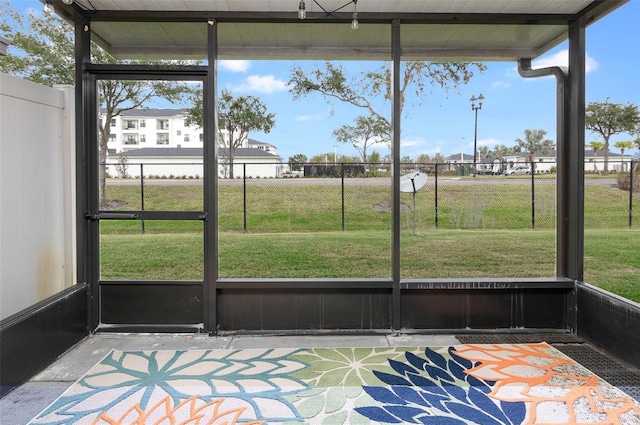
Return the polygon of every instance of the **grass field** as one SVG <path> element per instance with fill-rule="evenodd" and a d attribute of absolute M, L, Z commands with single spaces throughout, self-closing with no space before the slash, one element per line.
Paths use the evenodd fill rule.
<path fill-rule="evenodd" d="M 224 232 L 245 232 L 254 233 L 313 232 L 342 230 L 343 221 L 345 230 L 389 230 L 391 217 L 389 213 L 391 190 L 389 179 L 353 179 L 341 187 L 341 179 L 317 179 L 306 184 L 306 179 L 254 180 L 247 180 L 246 191 L 240 181 L 219 187 L 219 213 L 217 217 L 219 229 Z M 414 213 L 417 229 L 428 229 L 436 226 L 447 229 L 527 229 L 533 226 L 537 229 L 554 229 L 556 212 L 555 180 L 537 177 L 533 196 L 529 177 L 504 177 L 445 179 L 438 187 L 437 199 L 432 183 L 416 194 L 416 204 L 413 210 L 413 194 L 402 193 L 401 225 L 409 230 L 413 227 Z M 589 229 L 602 228 L 626 228 L 629 221 L 629 192 L 617 189 L 614 185 L 615 179 L 600 179 L 590 178 L 585 187 L 585 227 Z M 144 209 L 151 211 L 203 211 L 202 184 L 177 184 L 161 180 L 144 188 Z M 134 184 L 118 184 L 117 180 L 107 186 L 107 199 L 118 201 L 121 210 L 142 210 L 141 188 Z M 633 213 L 636 227 L 640 227 L 640 196 L 634 196 Z M 180 232 L 176 224 L 168 224 L 162 232 Z M 108 228 L 105 232 L 120 232 L 121 223 L 112 229 Z"/>
<path fill-rule="evenodd" d="M 243 232 L 243 193 L 241 185 L 221 186 L 219 196 L 219 235 L 218 270 L 221 278 L 370 278 L 389 277 L 391 265 L 391 216 L 389 210 L 390 187 L 378 184 L 346 186 L 343 190 L 332 182 L 307 186 L 270 184 L 253 180 L 246 191 L 247 233 Z M 460 183 L 440 187 L 438 195 L 438 229 L 435 225 L 433 187 L 416 195 L 416 234 L 412 233 L 414 216 L 411 194 L 402 194 L 401 229 L 401 278 L 550 277 L 555 275 L 555 186 L 543 185 L 536 189 L 536 228 L 531 228 L 531 192 L 527 185 L 499 184 L 470 186 Z M 203 279 L 203 224 L 198 221 L 146 221 L 144 235 L 139 221 L 105 221 L 101 222 L 101 273 L 103 279 Z M 640 303 L 640 228 L 628 228 L 628 193 L 605 185 L 587 186 L 585 198 L 585 281 Z M 202 210 L 201 186 L 158 186 L 151 190 L 145 189 L 145 210 Z M 139 187 L 120 185 L 109 188 L 108 196 L 121 202 L 123 210 L 140 209 Z M 342 231 L 342 198 L 345 206 L 345 231 Z"/>

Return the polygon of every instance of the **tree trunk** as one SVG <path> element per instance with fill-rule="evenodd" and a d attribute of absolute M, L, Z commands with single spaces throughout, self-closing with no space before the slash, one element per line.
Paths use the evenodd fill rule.
<path fill-rule="evenodd" d="M 609 150 L 609 138 L 605 137 L 604 159 L 604 164 L 603 173 L 604 175 L 608 175 L 608 170 Z"/>
<path fill-rule="evenodd" d="M 110 131 L 110 118 L 107 122 L 105 119 L 105 124 L 103 128 L 100 129 L 99 152 L 98 177 L 99 183 L 99 203 L 100 209 L 104 209 L 107 205 L 106 194 L 106 165 L 108 149 L 108 142 Z"/>

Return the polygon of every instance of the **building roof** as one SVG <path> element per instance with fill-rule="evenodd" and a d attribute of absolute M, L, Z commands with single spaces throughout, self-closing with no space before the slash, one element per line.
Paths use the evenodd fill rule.
<path fill-rule="evenodd" d="M 461 153 L 456 153 L 458 154 L 453 154 L 445 158 L 448 161 L 459 161 L 461 158 Z M 462 159 L 464 161 L 473 161 L 473 155 L 467 154 L 462 154 Z"/>
<path fill-rule="evenodd" d="M 145 157 L 184 157 L 203 158 L 203 148 L 166 147 L 149 147 L 145 148 L 135 149 L 124 151 L 121 154 L 128 157 L 134 157 L 138 158 Z M 260 149 L 252 148 L 237 148 L 235 151 L 235 158 L 255 158 L 257 157 L 267 159 L 282 159 L 278 156 Z"/>
<path fill-rule="evenodd" d="M 110 53 L 121 59 L 159 59 L 182 58 L 207 59 L 208 24 L 216 26 L 219 59 L 347 59 L 390 60 L 392 21 L 402 23 L 400 47 L 403 60 L 422 60 L 515 61 L 521 58 L 536 58 L 568 38 L 569 24 L 581 20 L 587 24 L 594 22 L 630 0 L 370 0 L 357 2 L 342 0 L 306 0 L 306 20 L 298 19 L 298 0 L 183 0 L 161 1 L 139 0 L 75 0 L 70 6 L 59 0 L 52 0 L 57 13 L 72 23 L 76 13 L 91 20 L 92 38 Z M 349 28 L 354 9 L 358 11 L 359 27 L 355 32 Z"/>
<path fill-rule="evenodd" d="M 136 109 L 126 110 L 122 111 L 120 115 L 123 117 L 147 117 L 151 118 L 166 117 L 172 117 L 180 115 L 185 115 L 188 109 L 182 108 L 140 108 Z M 101 108 L 100 110 L 101 114 L 106 112 L 106 108 Z"/>
<path fill-rule="evenodd" d="M 163 109 L 150 109 L 145 108 L 143 109 L 137 109 L 122 111 L 121 116 L 126 117 L 148 117 L 152 118 L 159 117 L 171 117 L 186 114 L 187 109 L 171 109 L 167 108 Z"/>
<path fill-rule="evenodd" d="M 264 142 L 261 142 L 254 139 L 249 138 L 248 141 L 250 144 L 255 145 L 271 146 L 275 146 L 273 144 Z"/>

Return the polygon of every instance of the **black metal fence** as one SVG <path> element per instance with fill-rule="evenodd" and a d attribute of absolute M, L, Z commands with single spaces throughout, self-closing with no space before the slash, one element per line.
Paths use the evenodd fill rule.
<path fill-rule="evenodd" d="M 234 165 L 235 179 L 219 179 L 217 220 L 219 231 L 260 233 L 371 230 L 387 230 L 391 229 L 392 185 L 389 163 L 347 164 L 338 163 L 286 165 L 270 163 Z M 482 165 L 447 163 L 402 163 L 402 174 L 421 172 L 428 176 L 427 184 L 414 193 L 401 193 L 400 215 L 402 229 L 417 231 L 432 228 L 463 229 L 554 229 L 556 225 L 556 169 L 547 163 Z M 103 210 L 128 211 L 203 211 L 202 163 L 143 163 L 143 164 L 108 165 Z M 608 162 L 609 173 L 591 169 L 590 164 L 585 165 L 585 228 L 617 228 L 638 226 L 640 179 L 635 161 Z"/>

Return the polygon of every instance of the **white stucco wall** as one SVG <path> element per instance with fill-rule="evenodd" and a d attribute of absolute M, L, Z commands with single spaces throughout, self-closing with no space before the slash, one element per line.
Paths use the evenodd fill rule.
<path fill-rule="evenodd" d="M 203 178 L 203 158 L 173 156 L 175 157 L 164 157 L 130 158 L 127 163 L 127 175 L 131 178 L 140 178 L 141 166 L 145 177 L 154 177 L 167 178 L 171 176 L 178 178 L 185 176 L 189 178 L 196 177 Z M 264 158 L 258 157 L 254 158 L 243 158 L 239 161 L 234 161 L 234 178 L 243 178 L 245 169 L 248 178 L 269 178 L 282 177 L 283 164 L 279 160 L 266 162 Z M 118 160 L 116 156 L 112 155 L 107 160 L 106 172 L 112 177 L 119 178 L 120 176 L 116 167 Z M 219 166 L 219 177 L 225 178 L 224 165 Z"/>
<path fill-rule="evenodd" d="M 66 86 L 53 89 L 0 73 L 0 319 L 4 319 L 53 295 L 75 283 L 75 178 L 73 134 L 73 88 Z"/>

